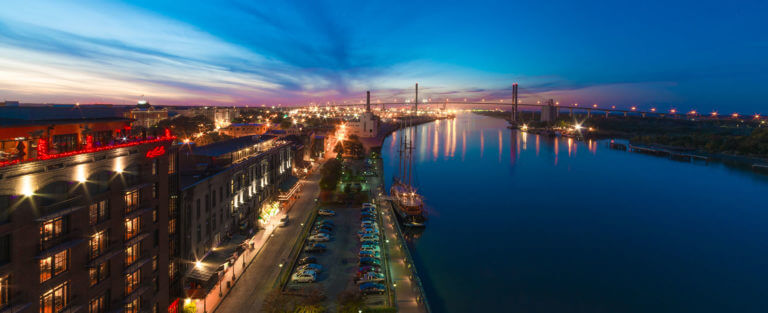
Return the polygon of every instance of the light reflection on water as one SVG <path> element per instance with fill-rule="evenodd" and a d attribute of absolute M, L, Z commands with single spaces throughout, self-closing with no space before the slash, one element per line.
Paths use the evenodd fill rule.
<path fill-rule="evenodd" d="M 430 219 L 426 228 L 412 244 L 418 267 L 423 276 L 434 312 L 762 312 L 768 307 L 768 244 L 768 216 L 765 196 L 768 192 L 768 178 L 718 164 L 676 162 L 664 158 L 608 149 L 606 141 L 579 142 L 568 138 L 550 138 L 508 130 L 503 120 L 462 113 L 455 119 L 417 126 L 416 181 L 430 208 Z M 385 174 L 389 179 L 397 168 L 395 133 L 383 147 Z M 456 144 L 460 132 L 462 145 Z"/>

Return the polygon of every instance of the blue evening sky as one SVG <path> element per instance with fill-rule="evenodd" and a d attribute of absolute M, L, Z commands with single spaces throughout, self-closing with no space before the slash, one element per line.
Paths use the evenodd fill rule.
<path fill-rule="evenodd" d="M 634 105 L 712 111 L 765 112 L 768 90 L 768 1 L 486 1 L 401 1 L 295 0 L 160 1 L 62 1 L 2 0 L 0 14 L 0 99 L 26 102 L 100 102 L 131 103 L 143 95 L 151 102 L 161 104 L 277 104 L 358 100 L 368 88 L 377 100 L 410 96 L 414 82 L 419 82 L 428 98 L 510 98 L 510 84 L 519 82 L 524 102 L 553 98 L 563 103 Z"/>

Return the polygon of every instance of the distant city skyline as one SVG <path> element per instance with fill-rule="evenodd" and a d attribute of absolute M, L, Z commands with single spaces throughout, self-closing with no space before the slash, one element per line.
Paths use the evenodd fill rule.
<path fill-rule="evenodd" d="M 766 1 L 738 1 L 726 3 L 711 1 L 650 1 L 623 3 L 608 1 L 552 1 L 545 3 L 478 0 L 465 4 L 438 1 L 365 3 L 350 1 L 265 1 L 257 3 L 237 0 L 222 2 L 188 1 L 184 3 L 156 1 L 5 1 L 0 15 L 0 100 L 15 100 L 25 103 L 134 103 L 142 97 L 157 105 L 285 105 L 362 100 L 365 90 L 372 90 L 372 99 L 412 98 L 412 84 L 419 81 L 423 97 L 460 99 L 511 98 L 511 83 L 519 83 L 522 102 L 552 98 L 564 103 L 692 109 L 702 112 L 721 111 L 764 112 L 768 91 L 768 26 L 764 14 L 768 9 Z"/>

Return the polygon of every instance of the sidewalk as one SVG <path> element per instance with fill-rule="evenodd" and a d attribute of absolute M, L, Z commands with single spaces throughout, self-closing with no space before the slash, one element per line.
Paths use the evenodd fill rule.
<path fill-rule="evenodd" d="M 398 312 L 405 313 L 409 313 L 413 312 L 418 313 L 426 312 L 425 308 L 420 304 L 420 289 L 415 284 L 406 260 L 407 256 L 404 249 L 408 249 L 396 234 L 397 230 L 393 227 L 398 227 L 396 218 L 393 214 L 390 201 L 385 200 L 378 202 L 379 206 L 384 214 L 383 218 L 384 222 L 383 228 L 385 237 L 388 242 L 390 258 L 389 267 L 393 285 L 396 294 L 395 299 Z"/>
<path fill-rule="evenodd" d="M 319 191 L 318 183 L 319 175 L 316 171 L 304 181 L 304 186 L 300 197 L 289 211 L 289 221 L 287 226 L 282 228 L 273 228 L 268 232 L 263 232 L 245 261 L 238 259 L 237 264 L 242 265 L 236 269 L 236 279 L 228 290 L 225 280 L 222 289 L 221 297 L 217 292 L 212 292 L 206 302 L 216 300 L 216 305 L 206 304 L 207 312 L 197 311 L 199 313 L 220 312 L 224 313 L 259 312 L 265 296 L 272 288 L 273 284 L 280 272 L 279 264 L 287 259 L 290 251 L 290 247 L 303 227 L 303 223 L 307 218 L 314 205 L 314 200 Z M 274 217 L 270 224 L 277 223 L 283 215 L 279 214 Z M 242 268 L 243 261 L 247 265 L 243 273 Z"/>

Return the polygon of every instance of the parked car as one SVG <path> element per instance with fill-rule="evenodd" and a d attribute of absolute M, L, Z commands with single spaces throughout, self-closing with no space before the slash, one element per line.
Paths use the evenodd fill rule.
<path fill-rule="evenodd" d="M 362 265 L 381 265 L 381 261 L 377 258 L 369 257 L 363 257 L 359 259 L 359 264 Z"/>
<path fill-rule="evenodd" d="M 308 237 L 307 241 L 318 242 L 325 242 L 330 240 L 330 236 L 326 234 L 322 233 L 318 233 Z"/>
<path fill-rule="evenodd" d="M 358 272 L 358 277 L 363 275 L 365 273 L 370 272 L 381 273 L 382 271 L 381 267 L 376 265 L 370 265 L 366 266 L 363 266 L 359 267 Z"/>
<path fill-rule="evenodd" d="M 299 259 L 297 263 L 300 265 L 310 264 L 317 263 L 317 258 L 313 257 L 306 257 Z"/>
<path fill-rule="evenodd" d="M 315 229 L 317 230 L 313 230 L 310 235 L 316 235 L 320 234 L 321 235 L 325 235 L 329 237 L 332 235 L 332 232 L 329 231 L 324 229 Z"/>
<path fill-rule="evenodd" d="M 366 213 L 362 213 L 361 216 L 361 221 L 364 220 L 376 221 L 375 220 L 376 218 L 374 214 Z"/>
<path fill-rule="evenodd" d="M 365 241 L 378 240 L 378 235 L 372 234 L 366 234 L 360 237 L 360 241 Z"/>
<path fill-rule="evenodd" d="M 321 265 L 313 263 L 308 263 L 310 264 L 305 264 L 298 267 L 298 270 L 304 271 L 308 271 L 310 270 L 315 272 L 318 273 L 322 272 L 323 268 Z"/>
<path fill-rule="evenodd" d="M 308 283 L 316 281 L 317 277 L 316 273 L 314 271 L 308 270 L 306 271 L 298 271 L 293 274 L 291 279 L 293 282 L 302 283 Z"/>
<path fill-rule="evenodd" d="M 380 252 L 376 251 L 362 250 L 360 251 L 359 252 L 358 257 L 365 257 L 380 258 Z"/>
<path fill-rule="evenodd" d="M 364 245 L 374 245 L 378 246 L 379 245 L 379 241 L 377 240 L 364 240 L 366 241 L 361 241 L 361 244 Z"/>
<path fill-rule="evenodd" d="M 324 252 L 326 250 L 326 246 L 324 244 L 318 243 L 309 243 L 304 249 L 305 252 L 314 253 Z"/>
<path fill-rule="evenodd" d="M 362 203 L 362 207 L 364 208 L 369 207 L 375 207 L 375 205 L 371 203 Z"/>
<path fill-rule="evenodd" d="M 334 216 L 336 213 L 334 211 L 326 209 L 319 209 L 318 212 L 319 215 L 324 216 Z"/>
<path fill-rule="evenodd" d="M 288 221 L 288 217 L 287 216 L 280 219 L 278 226 L 280 227 L 284 227 L 287 226 Z"/>
<path fill-rule="evenodd" d="M 331 227 L 335 226 L 335 223 L 331 220 L 321 219 L 316 222 L 317 225 L 323 224 L 330 225 Z"/>
<path fill-rule="evenodd" d="M 357 284 L 361 284 L 369 282 L 373 282 L 378 283 L 382 282 L 386 279 L 385 278 L 384 274 L 376 272 L 366 272 L 356 278 L 356 282 Z"/>
<path fill-rule="evenodd" d="M 316 229 L 320 230 L 333 231 L 333 227 L 328 225 L 318 225 L 320 226 L 316 226 Z"/>
<path fill-rule="evenodd" d="M 375 214 L 376 212 L 377 211 L 373 208 L 363 208 L 361 211 L 361 213 L 368 214 Z"/>
<path fill-rule="evenodd" d="M 377 246 L 362 246 L 360 249 L 360 251 L 367 251 L 371 252 L 378 253 L 380 252 L 380 248 Z"/>
<path fill-rule="evenodd" d="M 379 294 L 383 294 L 386 290 L 385 286 L 383 284 L 371 282 L 368 282 L 360 284 L 359 288 L 360 292 L 364 295 Z"/>

